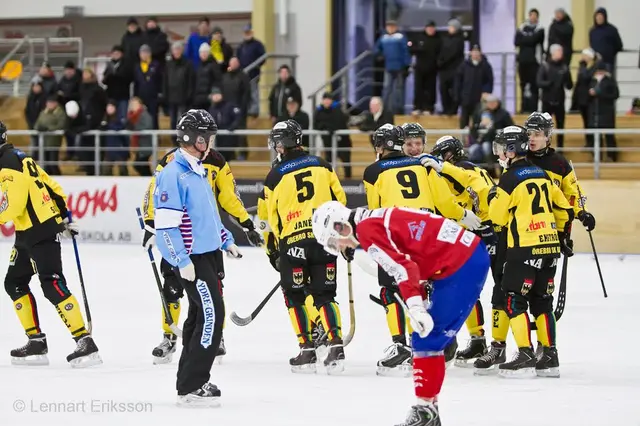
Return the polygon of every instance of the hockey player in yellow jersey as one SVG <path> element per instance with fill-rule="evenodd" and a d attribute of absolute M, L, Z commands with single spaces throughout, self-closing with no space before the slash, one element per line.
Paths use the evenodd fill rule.
<path fill-rule="evenodd" d="M 434 170 L 423 167 L 418 158 L 410 157 L 404 154 L 405 131 L 402 127 L 386 124 L 377 129 L 373 136 L 374 147 L 379 160 L 365 168 L 363 180 L 369 209 L 392 207 L 409 207 L 441 214 L 446 217 L 459 221 L 470 229 L 474 229 L 480 226 L 480 220 L 471 210 L 466 210 L 456 203 L 445 181 Z M 385 355 L 378 363 L 378 375 L 411 375 L 411 354 L 406 341 L 406 319 L 402 308 L 395 298 L 397 284 L 379 267 L 378 272 L 378 282 L 381 287 L 379 300 L 385 309 L 389 329 L 392 339 L 392 345 L 387 348 Z M 412 125 L 411 137 L 424 138 L 424 130 Z"/>
<path fill-rule="evenodd" d="M 249 241 L 253 245 L 261 245 L 263 242 L 241 200 L 236 190 L 236 183 L 229 165 L 218 151 L 211 149 L 208 154 L 202 162 L 207 174 L 207 179 L 221 207 L 228 213 L 236 218 L 243 228 Z M 163 259 L 160 266 L 164 281 L 163 294 L 168 305 L 173 323 L 178 324 L 181 310 L 180 300 L 184 294 L 183 288 L 179 281 L 175 271 L 168 262 Z M 155 175 L 150 182 L 143 200 L 143 212 L 145 228 L 142 244 L 147 250 L 155 245 L 155 234 L 153 193 L 155 189 Z M 163 308 L 162 315 L 163 341 L 151 351 L 155 364 L 163 364 L 172 362 L 172 356 L 176 349 L 177 336 L 169 328 Z M 224 277 L 223 255 L 221 251 L 215 252 L 220 288 Z M 168 152 L 161 160 L 156 169 L 156 173 L 160 172 L 169 162 L 173 161 L 177 147 Z M 218 357 L 224 356 L 227 352 L 222 339 L 218 352 Z M 238 250 L 234 249 L 228 251 L 230 256 L 236 256 Z"/>
<path fill-rule="evenodd" d="M 48 349 L 46 337 L 41 328 L 35 298 L 29 287 L 32 276 L 38 274 L 44 296 L 54 305 L 61 319 L 77 343 L 76 350 L 66 358 L 73 367 L 84 367 L 102 363 L 97 347 L 85 326 L 79 303 L 70 291 L 63 272 L 59 234 L 69 237 L 78 233 L 77 227 L 69 222 L 65 195 L 60 185 L 23 152 L 7 143 L 7 128 L 0 121 L 0 225 L 13 221 L 16 235 L 9 262 L 9 266 L 4 282 L 6 291 L 13 302 L 14 308 L 28 338 L 27 344 L 11 351 L 12 365 L 45 365 L 49 363 L 47 355 Z"/>
<path fill-rule="evenodd" d="M 555 345 L 556 327 L 553 311 L 554 280 L 557 262 L 561 251 L 568 252 L 566 240 L 568 231 L 575 212 L 560 190 L 549 178 L 545 171 L 527 160 L 529 140 L 526 130 L 519 126 L 509 126 L 503 130 L 502 136 L 494 141 L 494 152 L 499 158 L 499 162 L 506 170 L 497 186 L 489 194 L 489 216 L 493 223 L 507 227 L 507 245 L 502 286 L 506 294 L 505 307 L 519 352 L 511 362 L 504 362 L 504 352 L 495 354 L 496 358 L 483 369 L 475 369 L 486 371 L 497 363 L 499 372 L 501 376 L 524 377 L 536 375 L 557 377 L 559 373 L 559 362 Z M 535 319 L 538 339 L 543 344 L 543 356 L 538 360 L 533 351 L 530 333 L 528 310 Z"/>
<path fill-rule="evenodd" d="M 311 314 L 305 303 L 308 295 L 313 296 L 314 306 L 319 312 L 322 323 L 327 334 L 329 350 L 324 364 L 329 374 L 340 373 L 344 368 L 344 355 L 340 311 L 336 299 L 337 258 L 327 253 L 314 237 L 311 224 L 313 211 L 325 202 L 333 200 L 346 204 L 346 196 L 336 174 L 328 163 L 322 159 L 308 154 L 303 149 L 301 135 L 296 126 L 287 120 L 274 125 L 269 137 L 269 146 L 280 155 L 281 162 L 270 170 L 264 182 L 264 201 L 270 228 L 278 242 L 279 258 L 277 262 L 289 315 L 300 346 L 300 354 L 290 360 L 292 372 L 315 373 L 316 357 L 311 332 Z"/>

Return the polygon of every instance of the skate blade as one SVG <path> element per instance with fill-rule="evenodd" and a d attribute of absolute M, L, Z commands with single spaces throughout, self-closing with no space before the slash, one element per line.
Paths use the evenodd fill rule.
<path fill-rule="evenodd" d="M 543 369 L 536 369 L 536 374 L 538 377 L 553 378 L 559 378 L 560 376 L 560 372 L 559 367 L 551 367 L 553 368 Z"/>
<path fill-rule="evenodd" d="M 536 377 L 535 367 L 529 368 L 524 368 L 517 370 L 511 370 L 499 369 L 498 375 L 503 378 L 514 379 L 530 379 Z"/>
<path fill-rule="evenodd" d="M 81 357 L 74 359 L 69 362 L 72 368 L 85 368 L 94 366 L 102 364 L 103 362 L 98 352 L 94 352 L 94 353 Z"/>
<path fill-rule="evenodd" d="M 488 368 L 478 368 L 474 367 L 474 375 L 479 376 L 493 376 L 498 374 L 498 369 L 497 365 L 495 365 Z"/>
<path fill-rule="evenodd" d="M 223 362 L 224 355 L 218 355 L 214 360 L 214 364 L 219 365 L 221 365 Z"/>
<path fill-rule="evenodd" d="M 11 357 L 11 365 L 22 366 L 44 366 L 49 365 L 49 361 L 47 355 L 32 355 L 25 357 Z"/>
<path fill-rule="evenodd" d="M 412 376 L 412 372 L 413 366 L 400 366 L 391 368 L 391 367 L 378 366 L 377 368 L 376 375 L 386 377 L 400 377 L 404 378 Z"/>
<path fill-rule="evenodd" d="M 450 360 L 445 362 L 445 369 L 447 369 L 453 365 L 454 363 L 454 359 Z"/>
<path fill-rule="evenodd" d="M 158 357 L 154 356 L 153 359 L 153 364 L 156 365 L 170 364 L 172 361 L 172 353 L 171 353 L 164 357 Z"/>
<path fill-rule="evenodd" d="M 326 367 L 326 371 L 328 375 L 338 375 L 344 372 L 345 369 L 344 360 L 338 360 L 331 362 L 324 367 Z"/>
<path fill-rule="evenodd" d="M 178 396 L 177 406 L 184 408 L 215 408 L 220 407 L 221 404 L 220 397 L 200 397 L 193 395 L 186 395 L 182 396 Z"/>
<path fill-rule="evenodd" d="M 472 358 L 468 359 L 455 359 L 454 364 L 455 367 L 469 369 L 474 368 L 474 362 L 479 358 Z"/>
<path fill-rule="evenodd" d="M 313 364 L 309 364 L 298 366 L 291 366 L 291 369 L 292 373 L 299 374 L 316 374 L 317 369 L 315 363 Z"/>

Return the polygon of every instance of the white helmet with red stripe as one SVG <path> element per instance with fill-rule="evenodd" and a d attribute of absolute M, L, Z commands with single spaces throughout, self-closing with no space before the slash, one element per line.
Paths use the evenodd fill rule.
<path fill-rule="evenodd" d="M 349 217 L 353 211 L 337 201 L 329 201 L 320 206 L 313 214 L 312 223 L 312 229 L 316 239 L 319 244 L 323 245 L 327 252 L 336 256 L 339 255 L 339 250 L 337 245 L 337 241 L 342 238 L 347 238 L 353 236 L 353 230 L 349 222 Z"/>

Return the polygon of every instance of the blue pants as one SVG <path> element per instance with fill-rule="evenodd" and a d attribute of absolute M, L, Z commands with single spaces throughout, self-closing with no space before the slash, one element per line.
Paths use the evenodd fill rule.
<path fill-rule="evenodd" d="M 447 278 L 433 282 L 433 289 L 428 310 L 434 322 L 434 327 L 427 337 L 421 338 L 415 331 L 412 335 L 412 345 L 414 356 L 419 357 L 430 356 L 430 353 L 443 351 L 455 337 L 457 333 L 465 322 L 481 293 L 490 268 L 490 258 L 487 252 L 485 244 L 481 242 L 476 248 L 470 258 L 452 275 Z"/>

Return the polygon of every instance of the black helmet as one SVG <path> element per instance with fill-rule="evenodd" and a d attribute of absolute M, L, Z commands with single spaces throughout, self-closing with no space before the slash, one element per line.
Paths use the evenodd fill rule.
<path fill-rule="evenodd" d="M 287 122 L 294 130 L 297 136 L 301 139 L 303 135 L 302 133 L 302 129 L 300 125 L 296 120 L 292 119 L 288 119 Z"/>
<path fill-rule="evenodd" d="M 444 159 L 446 153 L 450 153 L 452 155 L 446 160 L 452 162 L 457 162 L 465 157 L 464 147 L 462 143 L 459 139 L 451 135 L 447 135 L 442 137 L 437 140 L 434 147 L 431 152 L 431 155 Z"/>
<path fill-rule="evenodd" d="M 1 121 L 0 122 L 0 145 L 1 145 L 7 142 L 7 128 L 5 124 Z"/>
<path fill-rule="evenodd" d="M 373 142 L 374 148 L 380 147 L 392 151 L 402 151 L 404 143 L 404 131 L 402 127 L 389 124 L 384 124 L 376 130 L 373 136 Z"/>
<path fill-rule="evenodd" d="M 270 147 L 274 149 L 279 145 L 285 148 L 294 148 L 302 145 L 302 141 L 301 140 L 302 132 L 299 124 L 293 120 L 285 120 L 287 121 L 282 121 L 275 124 L 270 133 L 268 142 Z"/>
<path fill-rule="evenodd" d="M 203 109 L 191 109 L 182 115 L 176 127 L 177 133 L 177 141 L 179 145 L 194 145 L 201 138 L 208 143 L 212 145 L 212 139 L 217 133 L 218 127 L 210 113 Z"/>
<path fill-rule="evenodd" d="M 548 113 L 534 112 L 525 120 L 524 126 L 527 131 L 533 130 L 538 131 L 543 131 L 546 137 L 552 136 L 551 135 L 554 125 L 551 117 Z"/>
<path fill-rule="evenodd" d="M 499 152 L 499 148 L 503 153 L 514 152 L 518 156 L 523 156 L 527 154 L 529 145 L 529 140 L 527 130 L 521 126 L 508 126 L 502 130 L 502 132 L 497 133 L 493 145 L 493 153 L 498 156 Z"/>
<path fill-rule="evenodd" d="M 423 143 L 426 143 L 426 132 L 424 128 L 418 123 L 406 123 L 401 126 L 404 132 L 405 139 L 421 138 Z"/>

